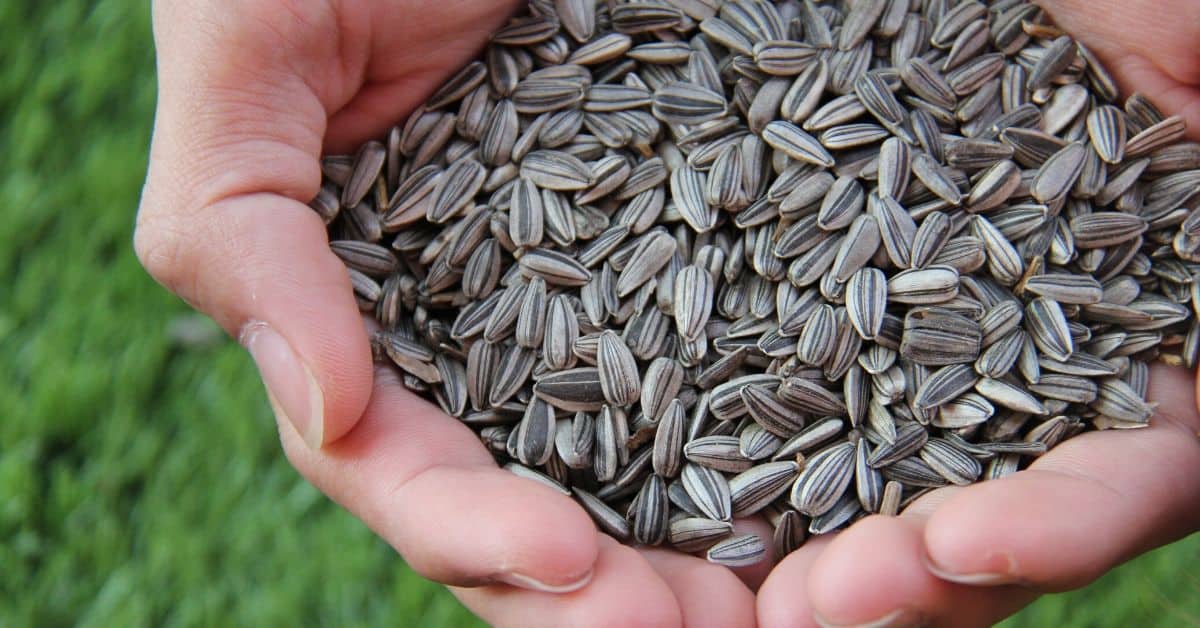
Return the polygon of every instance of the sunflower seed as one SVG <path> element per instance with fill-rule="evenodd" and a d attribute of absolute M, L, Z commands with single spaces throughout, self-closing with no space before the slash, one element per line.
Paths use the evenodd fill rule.
<path fill-rule="evenodd" d="M 1046 414 L 1046 408 L 1033 395 L 1017 386 L 1002 380 L 983 377 L 975 385 L 975 390 L 980 394 L 999 405 L 1015 411 L 1031 414 Z"/>
<path fill-rule="evenodd" d="M 790 122 L 776 120 L 768 124 L 763 130 L 762 135 L 764 141 L 770 146 L 801 162 L 827 167 L 832 167 L 834 163 L 834 158 L 817 140 Z"/>
<path fill-rule="evenodd" d="M 591 278 L 591 273 L 581 264 L 573 258 L 563 253 L 546 249 L 536 249 L 528 252 L 520 258 L 519 263 L 522 274 L 531 277 L 539 277 L 545 280 L 549 285 L 564 286 L 580 286 L 586 284 Z"/>
<path fill-rule="evenodd" d="M 695 125 L 719 118 L 725 115 L 728 104 L 722 95 L 700 86 L 682 82 L 670 82 L 656 90 L 653 97 L 653 110 L 655 117 L 666 123 Z"/>
<path fill-rule="evenodd" d="M 887 283 L 887 298 L 894 302 L 910 304 L 935 304 L 948 302 L 958 294 L 959 273 L 953 268 L 945 266 L 931 266 L 926 268 L 903 271 L 893 276 Z"/>
<path fill-rule="evenodd" d="M 933 373 L 920 388 L 914 403 L 921 409 L 933 409 L 953 399 L 973 386 L 978 381 L 979 377 L 970 366 L 962 364 L 953 364 L 941 368 Z"/>
<path fill-rule="evenodd" d="M 882 271 L 872 268 L 862 268 L 849 278 L 847 285 L 846 309 L 852 323 L 859 334 L 865 340 L 873 340 L 882 325 L 884 312 L 886 308 L 890 288 Z"/>
<path fill-rule="evenodd" d="M 978 357 L 980 346 L 980 325 L 969 318 L 941 307 L 921 307 L 909 311 L 905 317 L 904 334 L 900 342 L 900 355 L 917 363 L 932 366 L 967 363 Z"/>
<path fill-rule="evenodd" d="M 557 371 L 541 376 L 533 386 L 534 394 L 556 408 L 569 411 L 595 411 L 600 409 L 605 402 L 599 369 L 584 367 Z"/>
<path fill-rule="evenodd" d="M 605 399 L 613 405 L 622 406 L 632 403 L 639 398 L 641 381 L 638 373 L 635 359 L 628 347 L 614 331 L 604 331 L 599 338 L 599 349 L 597 355 L 597 363 L 600 385 Z"/>
<path fill-rule="evenodd" d="M 1041 376 L 1038 382 L 1029 385 L 1030 392 L 1051 399 L 1057 399 L 1073 403 L 1088 404 L 1095 400 L 1098 394 L 1098 386 L 1092 380 L 1077 376 L 1048 373 Z"/>
<path fill-rule="evenodd" d="M 1037 348 L 1053 360 L 1066 361 L 1074 352 L 1074 343 L 1066 319 L 1060 306 L 1057 302 L 1045 297 L 1038 297 L 1027 304 L 1025 316 L 1026 329 Z"/>
<path fill-rule="evenodd" d="M 885 442 L 877 447 L 868 458 L 868 465 L 876 469 L 889 467 L 914 454 L 923 447 L 929 437 L 929 433 L 920 425 L 916 423 L 908 423 L 897 427 L 894 442 Z"/>
<path fill-rule="evenodd" d="M 630 537 L 631 531 L 628 523 L 624 517 L 610 507 L 602 500 L 592 494 L 572 486 L 572 491 L 577 501 L 591 517 L 601 531 L 621 541 L 627 541 Z"/>
<path fill-rule="evenodd" d="M 527 466 L 539 466 L 546 463 L 554 451 L 555 420 L 553 408 L 548 404 L 539 399 L 533 399 L 529 404 L 522 419 L 517 427 L 517 455 L 521 462 Z"/>
<path fill-rule="evenodd" d="M 663 414 L 655 434 L 652 457 L 652 464 L 656 474 L 665 477 L 672 477 L 677 474 L 683 461 L 682 452 L 686 415 L 682 404 L 678 399 L 674 399 Z"/>
<path fill-rule="evenodd" d="M 1087 249 L 1109 247 L 1125 242 L 1137 237 L 1146 231 L 1148 225 L 1140 216 L 1118 212 L 1098 212 L 1096 213 L 1079 215 L 1071 219 L 1070 229 L 1076 247 Z"/>
<path fill-rule="evenodd" d="M 707 561 L 730 567 L 745 567 L 756 564 L 766 556 L 766 548 L 759 536 L 753 534 L 731 537 L 719 542 L 709 548 L 706 553 Z"/>
<path fill-rule="evenodd" d="M 925 444 L 920 451 L 920 459 L 937 473 L 953 484 L 966 485 L 976 481 L 982 473 L 982 467 L 976 459 L 943 439 L 931 438 Z"/>
<path fill-rule="evenodd" d="M 739 450 L 742 455 L 752 460 L 758 461 L 769 457 L 777 451 L 782 444 L 783 440 L 772 434 L 756 423 L 750 423 L 743 428 L 739 435 Z"/>
<path fill-rule="evenodd" d="M 383 144 L 377 141 L 368 141 L 358 151 L 354 159 L 352 168 L 343 188 L 340 199 L 342 207 L 347 208 L 359 205 L 370 191 L 383 168 L 387 151 Z"/>
<path fill-rule="evenodd" d="M 983 243 L 987 256 L 987 264 L 989 271 L 994 278 L 1003 285 L 1011 285 L 1016 283 L 1024 273 L 1024 263 L 1015 248 L 993 224 L 981 215 L 972 216 L 971 227 L 972 235 Z"/>
<path fill-rule="evenodd" d="M 1139 426 L 1147 424 L 1154 410 L 1154 406 L 1142 400 L 1141 395 L 1122 380 L 1115 378 L 1106 378 L 1099 383 L 1098 395 L 1089 407 L 1102 415 L 1123 423 L 1127 423 Z"/>
<path fill-rule="evenodd" d="M 443 223 L 460 214 L 482 187 L 486 176 L 486 169 L 479 162 L 469 159 L 464 159 L 453 164 L 440 178 L 433 192 L 433 200 L 427 211 L 426 219 L 434 223 Z"/>
<path fill-rule="evenodd" d="M 733 532 L 732 523 L 714 520 L 701 517 L 686 517 L 671 521 L 669 527 L 667 541 L 681 551 L 691 553 L 705 551 L 719 542 L 731 536 Z"/>
<path fill-rule="evenodd" d="M 753 420 L 768 431 L 782 437 L 787 437 L 796 432 L 802 426 L 801 419 L 797 415 L 797 408 L 786 402 L 766 387 L 762 385 L 750 385 L 740 389 L 740 396 L 742 404 Z"/>
<path fill-rule="evenodd" d="M 732 515 L 730 486 L 723 475 L 717 471 L 698 464 L 685 464 L 682 469 L 681 480 L 687 493 L 699 510 L 708 518 L 719 521 L 729 521 Z"/>
<path fill-rule="evenodd" d="M 854 476 L 854 464 L 855 446 L 849 443 L 842 443 L 826 448 L 808 460 L 803 470 L 792 486 L 790 502 L 800 513 L 813 517 L 818 516 L 832 509 L 845 492 Z"/>
<path fill-rule="evenodd" d="M 667 499 L 666 487 L 661 477 L 653 474 L 647 477 L 637 495 L 633 519 L 633 536 L 637 542 L 648 545 L 658 545 L 665 540 L 668 529 L 669 503 Z"/>
<path fill-rule="evenodd" d="M 330 242 L 330 248 L 342 261 L 348 268 L 370 277 L 383 277 L 395 270 L 399 263 L 395 255 L 384 247 L 370 243 L 351 240 L 338 240 Z"/>
<path fill-rule="evenodd" d="M 753 462 L 740 453 L 739 439 L 731 436 L 714 435 L 691 439 L 684 447 L 684 456 L 689 461 L 708 468 L 729 473 L 739 473 L 753 467 Z"/>

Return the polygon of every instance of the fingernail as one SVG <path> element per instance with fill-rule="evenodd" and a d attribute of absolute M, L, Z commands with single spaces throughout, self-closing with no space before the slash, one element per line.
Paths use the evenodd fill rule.
<path fill-rule="evenodd" d="M 838 624 L 829 621 L 818 614 L 814 613 L 814 621 L 824 628 L 912 628 L 926 625 L 925 619 L 917 612 L 907 608 L 900 608 L 876 620 L 855 624 Z"/>
<path fill-rule="evenodd" d="M 540 592 L 558 594 L 570 593 L 580 589 L 587 585 L 593 577 L 593 571 L 589 570 L 584 576 L 573 582 L 561 585 L 552 585 L 522 574 L 511 572 L 497 574 L 493 579 L 499 582 L 521 588 Z"/>
<path fill-rule="evenodd" d="M 284 338 L 264 322 L 254 321 L 247 324 L 240 335 L 239 340 L 252 356 L 264 382 L 273 410 L 288 420 L 311 448 L 319 449 L 323 440 L 323 413 L 324 409 L 323 392 L 311 372 Z"/>
<path fill-rule="evenodd" d="M 1012 574 L 1018 573 L 1015 559 L 1008 552 L 993 553 L 989 559 L 1003 562 L 1007 565 L 1001 570 L 961 573 L 957 570 L 947 568 L 934 561 L 932 557 L 926 556 L 925 561 L 927 569 L 940 579 L 959 584 L 974 586 L 991 586 L 1013 584 L 1021 584 L 1022 580 Z"/>

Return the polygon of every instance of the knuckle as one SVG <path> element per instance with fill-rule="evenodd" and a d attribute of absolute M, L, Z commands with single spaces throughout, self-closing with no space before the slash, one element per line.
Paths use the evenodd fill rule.
<path fill-rule="evenodd" d="M 139 211 L 134 233 L 134 250 L 140 262 L 150 275 L 173 292 L 180 293 L 184 291 L 187 264 L 186 241 L 171 219 L 144 208 Z"/>

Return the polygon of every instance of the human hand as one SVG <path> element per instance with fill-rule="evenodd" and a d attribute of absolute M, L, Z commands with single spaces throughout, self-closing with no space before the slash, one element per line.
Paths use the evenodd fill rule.
<path fill-rule="evenodd" d="M 917 625 L 988 626 L 1017 611 L 1042 593 L 1080 588 L 1126 560 L 1200 529 L 1200 419 L 1196 406 L 1194 375 L 1182 368 L 1153 365 L 1148 398 L 1160 404 L 1150 426 L 1140 430 L 1092 432 L 1069 439 L 1035 461 L 1030 468 L 1004 478 L 965 487 L 946 487 L 926 494 L 897 517 L 871 516 L 839 533 L 811 540 L 776 566 L 758 592 L 758 614 L 761 626 L 846 625 L 912 626 Z"/>
<path fill-rule="evenodd" d="M 348 151 L 369 137 L 380 136 L 472 57 L 519 2 L 486 0 L 308 3 L 268 0 L 191 3 L 164 0 L 153 5 L 160 88 L 153 147 L 135 241 L 140 260 L 161 283 L 214 318 L 249 349 L 267 385 L 286 454 L 301 474 L 365 522 L 424 576 L 456 586 L 455 594 L 489 622 L 500 625 L 678 625 L 752 625 L 754 597 L 727 569 L 663 550 L 637 551 L 598 534 L 583 509 L 547 488 L 500 470 L 471 430 L 405 389 L 391 370 L 372 372 L 369 344 L 343 263 L 329 251 L 324 224 L 306 204 L 320 185 L 319 154 Z"/>
<path fill-rule="evenodd" d="M 809 625 L 991 625 L 1031 602 L 1038 594 L 1079 588 L 1126 560 L 1200 529 L 1200 425 L 1193 373 L 1156 364 L 1151 370 L 1149 397 L 1160 405 L 1150 428 L 1128 432 L 1094 432 L 1069 440 L 1013 476 L 963 488 L 947 487 L 927 494 L 897 518 L 869 517 L 837 535 L 813 539 L 776 566 L 758 593 L 758 618 L 764 628 Z M 1042 3 L 1058 25 L 1085 44 L 1103 60 L 1126 94 L 1143 92 L 1166 113 L 1184 117 L 1194 138 L 1200 131 L 1200 53 L 1194 45 L 1200 35 L 1200 23 L 1194 2 L 1047 0 Z"/>

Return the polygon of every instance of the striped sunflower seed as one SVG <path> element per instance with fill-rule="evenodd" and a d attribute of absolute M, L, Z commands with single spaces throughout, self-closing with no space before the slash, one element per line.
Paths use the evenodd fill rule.
<path fill-rule="evenodd" d="M 792 485 L 790 502 L 794 508 L 803 514 L 813 517 L 823 514 L 832 509 L 845 492 L 854 476 L 854 464 L 855 446 L 847 442 L 831 446 L 814 455 L 806 464 L 803 470 Z"/>
<path fill-rule="evenodd" d="M 745 567 L 759 563 L 766 556 L 766 548 L 761 538 L 753 534 L 732 537 L 719 542 L 707 549 L 706 555 L 707 561 L 730 567 Z"/>

